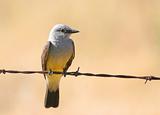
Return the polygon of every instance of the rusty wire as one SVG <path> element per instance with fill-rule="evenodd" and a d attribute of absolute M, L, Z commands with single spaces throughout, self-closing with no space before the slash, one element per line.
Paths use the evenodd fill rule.
<path fill-rule="evenodd" d="M 152 76 L 141 76 L 125 75 L 121 75 L 105 74 L 99 74 L 95 73 L 81 72 L 78 70 L 81 68 L 77 67 L 79 68 L 75 71 L 71 72 L 67 72 L 51 71 L 31 71 L 33 70 L 29 71 L 24 71 L 12 70 L 0 69 L 0 74 L 4 74 L 8 73 L 15 74 L 19 73 L 24 74 L 37 74 L 35 73 L 40 74 L 64 74 L 62 75 L 66 76 L 68 75 L 77 77 L 78 76 L 89 76 L 100 77 L 117 78 L 133 79 L 141 79 L 145 80 L 145 84 L 148 82 L 146 81 L 156 80 L 160 80 L 160 77 Z"/>

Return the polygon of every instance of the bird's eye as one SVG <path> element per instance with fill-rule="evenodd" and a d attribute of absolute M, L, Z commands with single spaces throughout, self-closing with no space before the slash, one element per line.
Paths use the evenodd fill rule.
<path fill-rule="evenodd" d="M 63 29 L 61 29 L 61 32 L 65 32 L 65 30 Z"/>

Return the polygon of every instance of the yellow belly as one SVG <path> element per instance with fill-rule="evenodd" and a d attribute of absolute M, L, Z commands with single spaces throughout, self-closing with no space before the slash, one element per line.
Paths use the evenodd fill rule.
<path fill-rule="evenodd" d="M 59 55 L 56 55 L 56 53 L 50 53 L 49 57 L 48 55 L 47 65 L 46 68 L 47 66 L 47 71 L 59 71 L 63 72 L 63 68 L 64 69 L 67 62 L 71 56 L 71 52 L 69 51 L 68 53 L 64 53 Z M 47 81 L 48 89 L 51 91 L 56 91 L 58 89 L 60 80 L 63 75 L 61 74 L 55 74 L 51 75 L 47 75 Z"/>

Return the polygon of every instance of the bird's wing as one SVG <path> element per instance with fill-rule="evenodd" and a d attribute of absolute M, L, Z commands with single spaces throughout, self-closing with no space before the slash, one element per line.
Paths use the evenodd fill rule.
<path fill-rule="evenodd" d="M 41 57 L 42 70 L 45 71 L 46 71 L 46 65 L 48 57 L 49 49 L 51 45 L 52 44 L 48 41 L 43 50 Z M 45 78 L 45 73 L 44 76 Z"/>
<path fill-rule="evenodd" d="M 64 70 L 66 72 L 72 63 L 73 60 L 75 56 L 75 48 L 73 40 L 72 42 L 73 47 L 73 51 L 72 55 L 66 64 Z"/>

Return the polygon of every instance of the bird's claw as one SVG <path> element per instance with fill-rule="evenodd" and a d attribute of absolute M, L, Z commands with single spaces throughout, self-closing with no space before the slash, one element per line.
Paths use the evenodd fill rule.
<path fill-rule="evenodd" d="M 63 69 L 63 73 L 64 77 L 68 76 L 66 74 L 67 71 Z"/>
<path fill-rule="evenodd" d="M 49 70 L 48 74 L 51 75 L 53 74 L 52 70 Z"/>

